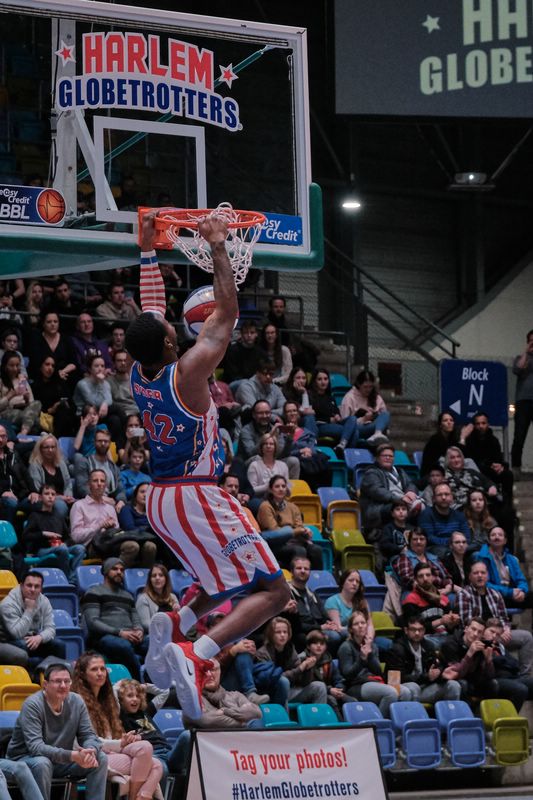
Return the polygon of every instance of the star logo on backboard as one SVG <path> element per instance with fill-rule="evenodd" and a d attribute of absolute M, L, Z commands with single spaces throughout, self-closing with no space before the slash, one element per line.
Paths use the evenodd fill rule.
<path fill-rule="evenodd" d="M 429 34 L 436 30 L 441 30 L 439 23 L 440 17 L 433 17 L 427 14 L 426 19 L 422 24 L 422 26 L 426 27 Z"/>
<path fill-rule="evenodd" d="M 239 79 L 237 75 L 233 70 L 233 65 L 231 64 L 227 66 L 218 65 L 221 73 L 219 79 L 221 82 L 223 81 L 231 88 L 233 80 Z"/>
<path fill-rule="evenodd" d="M 68 63 L 71 62 L 75 63 L 76 60 L 74 56 L 75 45 L 66 45 L 62 39 L 61 42 L 61 46 L 59 50 L 55 51 L 55 55 L 62 59 L 62 66 L 64 66 Z"/>

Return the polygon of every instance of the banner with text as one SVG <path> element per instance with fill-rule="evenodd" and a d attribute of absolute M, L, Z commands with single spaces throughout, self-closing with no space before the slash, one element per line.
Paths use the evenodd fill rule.
<path fill-rule="evenodd" d="M 335 0 L 336 111 L 341 114 L 493 117 L 530 117 L 533 92 L 533 4 L 528 0 L 448 0 L 444 3 L 437 0 L 412 0 L 402 3 L 392 0 Z"/>
<path fill-rule="evenodd" d="M 186 798 L 190 800 L 269 800 L 283 799 L 296 800 L 323 798 L 334 800 L 358 797 L 362 800 L 386 800 L 387 794 L 381 770 L 375 734 L 372 728 L 315 729 L 287 730 L 197 731 L 193 743 L 192 759 Z"/>

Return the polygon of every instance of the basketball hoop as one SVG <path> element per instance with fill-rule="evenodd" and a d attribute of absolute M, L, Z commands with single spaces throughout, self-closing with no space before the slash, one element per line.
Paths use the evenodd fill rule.
<path fill-rule="evenodd" d="M 226 249 L 232 267 L 236 287 L 243 282 L 251 265 L 253 248 L 259 236 L 266 218 L 263 213 L 252 211 L 236 210 L 228 203 L 222 203 L 215 209 L 175 209 L 171 208 L 159 209 L 139 208 L 139 227 L 141 227 L 144 214 L 152 209 L 158 212 L 155 220 L 156 238 L 154 245 L 156 249 L 168 249 L 179 248 L 190 261 L 209 273 L 213 273 L 213 264 L 211 252 L 208 244 L 199 233 L 198 226 L 199 220 L 211 215 L 219 216 L 227 222 L 228 231 Z M 181 231 L 188 232 L 193 236 L 183 236 Z"/>

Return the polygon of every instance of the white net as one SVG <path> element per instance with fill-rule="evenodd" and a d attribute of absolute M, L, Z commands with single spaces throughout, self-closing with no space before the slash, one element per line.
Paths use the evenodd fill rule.
<path fill-rule="evenodd" d="M 233 271 L 236 287 L 245 280 L 248 270 L 251 265 L 253 248 L 260 234 L 265 218 L 261 215 L 246 215 L 232 208 L 230 203 L 221 203 L 209 213 L 221 217 L 228 223 L 228 234 L 226 242 L 226 248 Z M 161 211 L 158 215 L 160 219 L 170 223 L 165 232 L 167 237 L 172 244 L 183 252 L 190 261 L 209 273 L 213 273 L 213 263 L 210 248 L 208 244 L 199 233 L 197 223 L 201 212 L 186 211 L 180 212 L 180 218 L 178 222 L 175 213 Z M 184 236 L 183 231 L 188 231 L 193 236 Z M 190 219 L 191 225 L 187 224 Z"/>

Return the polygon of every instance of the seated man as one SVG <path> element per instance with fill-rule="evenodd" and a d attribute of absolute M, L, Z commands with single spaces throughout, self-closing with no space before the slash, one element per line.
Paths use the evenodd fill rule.
<path fill-rule="evenodd" d="M 244 320 L 240 328 L 240 340 L 229 345 L 224 358 L 224 381 L 230 385 L 231 392 L 235 392 L 241 381 L 249 378 L 257 372 L 259 361 L 267 356 L 257 343 L 258 333 L 256 322 L 252 320 Z"/>
<path fill-rule="evenodd" d="M 145 538 L 136 541 L 134 532 L 127 534 L 120 532 L 116 508 L 111 498 L 106 497 L 106 475 L 102 469 L 93 469 L 89 476 L 88 495 L 84 498 L 73 503 L 70 514 L 71 538 L 76 543 L 85 545 L 88 551 L 100 556 L 119 555 L 128 567 L 133 567 L 139 558 L 143 566 L 153 566 L 157 550 L 156 543 Z"/>
<path fill-rule="evenodd" d="M 65 644 L 55 638 L 56 632 L 51 603 L 42 592 L 43 576 L 38 571 L 29 571 L 19 586 L 13 588 L 0 604 L 0 635 L 4 641 L 28 653 L 30 667 L 34 668 L 42 660 L 48 656 L 53 656 L 63 659 L 66 653 Z"/>
<path fill-rule="evenodd" d="M 418 524 L 426 534 L 428 539 L 429 550 L 441 559 L 447 550 L 451 534 L 456 531 L 462 532 L 470 543 L 471 537 L 469 527 L 465 516 L 462 511 L 452 509 L 453 501 L 453 493 L 448 483 L 442 482 L 435 487 L 433 495 L 433 506 L 422 511 L 418 520 Z"/>
<path fill-rule="evenodd" d="M 75 363 L 81 375 L 85 375 L 88 371 L 88 362 L 91 357 L 98 356 L 102 357 L 105 363 L 106 373 L 112 372 L 113 364 L 110 355 L 108 345 L 103 341 L 98 339 L 94 333 L 94 322 L 92 316 L 84 310 L 77 318 L 76 323 L 76 329 L 71 338 L 75 354 Z"/>
<path fill-rule="evenodd" d="M 107 767 L 107 756 L 102 752 L 100 741 L 93 730 L 84 701 L 79 695 L 71 692 L 71 675 L 64 665 L 52 664 L 45 670 L 42 690 L 26 699 L 19 714 L 7 752 L 7 758 L 15 762 L 25 762 L 30 768 L 44 800 L 50 800 L 52 782 L 54 778 L 86 780 L 86 796 L 92 800 L 104 800 L 106 791 Z"/>
<path fill-rule="evenodd" d="M 469 576 L 469 583 L 458 593 L 457 600 L 458 611 L 464 627 L 474 617 L 484 620 L 495 617 L 500 620 L 504 628 L 501 641 L 509 650 L 518 652 L 518 659 L 520 666 L 519 676 L 530 676 L 533 663 L 533 637 L 530 631 L 522 630 L 511 630 L 510 624 L 502 595 L 497 591 L 488 586 L 489 574 L 486 564 L 482 561 L 474 561 L 471 566 Z"/>
<path fill-rule="evenodd" d="M 133 678 L 140 680 L 140 667 L 148 648 L 148 637 L 146 637 L 135 606 L 135 598 L 123 587 L 124 571 L 124 563 L 118 558 L 106 558 L 102 566 L 104 582 L 90 588 L 82 597 L 82 615 L 88 631 L 88 646 L 107 656 L 112 663 L 122 663 L 128 668 Z"/>
<path fill-rule="evenodd" d="M 442 677 L 443 665 L 433 644 L 425 638 L 425 623 L 421 616 L 413 614 L 405 624 L 403 629 L 403 633 L 395 639 L 392 648 L 386 652 L 387 666 L 389 670 L 397 670 L 401 673 L 400 683 L 408 686 L 412 693 L 413 698 L 422 703 L 434 703 L 440 700 L 459 700 L 461 693 L 461 685 L 455 680 L 446 680 Z"/>
<path fill-rule="evenodd" d="M 445 679 L 457 681 L 461 684 L 463 697 L 468 701 L 473 697 L 496 697 L 498 691 L 493 660 L 493 652 L 491 648 L 486 648 L 483 640 L 485 629 L 485 623 L 480 617 L 474 616 L 466 624 L 463 631 L 458 629 L 442 643 L 441 653 L 445 666 L 441 676 Z"/>
<path fill-rule="evenodd" d="M 498 618 L 489 618 L 486 622 L 486 626 L 483 640 L 486 647 L 492 647 L 493 655 L 493 662 L 495 669 L 495 676 L 498 686 L 498 696 L 511 700 L 518 712 L 526 700 L 533 700 L 533 678 L 525 675 L 520 676 L 520 666 L 518 661 L 508 653 L 502 641 L 502 636 L 504 632 L 504 625 Z"/>
<path fill-rule="evenodd" d="M 507 540 L 506 533 L 502 527 L 496 526 L 488 532 L 488 543 L 483 544 L 476 557 L 485 563 L 489 572 L 488 587 L 500 592 L 507 608 L 533 608 L 533 594 L 529 589 L 529 584 L 521 569 L 518 559 L 508 551 L 506 546 Z"/>
<path fill-rule="evenodd" d="M 413 590 L 407 594 L 402 603 L 404 624 L 408 624 L 411 618 L 415 616 L 421 620 L 425 627 L 425 632 L 430 641 L 438 647 L 445 636 L 461 624 L 459 615 L 451 611 L 448 597 L 436 588 L 431 566 L 423 562 L 419 562 L 414 569 L 414 581 Z"/>
<path fill-rule="evenodd" d="M 263 358 L 259 361 L 258 367 L 256 372 L 252 377 L 242 381 L 235 393 L 235 400 L 241 405 L 241 416 L 247 411 L 249 412 L 259 400 L 268 402 L 271 408 L 272 414 L 280 418 L 282 417 L 285 398 L 279 386 L 273 383 L 273 378 L 275 371 L 275 365 L 267 359 Z"/>
<path fill-rule="evenodd" d="M 132 297 L 127 297 L 125 293 L 125 288 L 123 284 L 113 283 L 109 288 L 107 299 L 96 308 L 96 315 L 109 321 L 121 320 L 130 322 L 136 319 L 140 316 L 141 312 Z"/>
<path fill-rule="evenodd" d="M 389 444 L 382 444 L 377 447 L 376 452 L 375 462 L 366 469 L 363 476 L 360 489 L 360 501 L 363 525 L 365 533 L 372 533 L 377 529 L 381 530 L 384 525 L 391 521 L 391 512 L 394 502 L 402 500 L 407 504 L 411 518 L 415 518 L 421 506 L 418 496 L 417 487 L 401 469 L 394 466 L 394 447 Z"/>
<path fill-rule="evenodd" d="M 263 400 L 259 400 L 254 403 L 251 412 L 252 418 L 250 422 L 243 426 L 239 435 L 237 455 L 245 461 L 247 465 L 254 458 L 259 455 L 259 444 L 262 436 L 267 433 L 275 433 L 277 437 L 276 459 L 284 461 L 288 468 L 289 478 L 298 479 L 300 475 L 300 463 L 298 457 L 290 455 L 293 445 L 292 434 L 287 425 L 287 433 L 281 432 L 282 422 L 273 420 L 275 416 L 269 402 Z"/>
<path fill-rule="evenodd" d="M 345 637 L 341 626 L 329 619 L 322 600 L 307 587 L 311 571 L 311 562 L 305 557 L 295 557 L 290 564 L 291 577 L 290 586 L 291 598 L 282 614 L 291 622 L 293 634 L 293 643 L 298 652 L 304 651 L 306 644 L 306 636 L 312 630 L 322 630 L 327 637 L 329 650 L 334 654 Z"/>
<path fill-rule="evenodd" d="M 76 455 L 74 460 L 75 472 L 76 497 L 83 498 L 88 494 L 89 475 L 94 470 L 101 470 L 106 475 L 106 497 L 108 502 L 113 501 L 117 515 L 127 500 L 121 479 L 119 467 L 113 462 L 110 455 L 111 435 L 108 429 L 97 429 L 94 437 L 95 451 L 94 455 L 84 456 Z"/>

